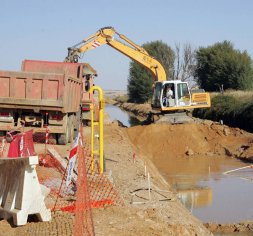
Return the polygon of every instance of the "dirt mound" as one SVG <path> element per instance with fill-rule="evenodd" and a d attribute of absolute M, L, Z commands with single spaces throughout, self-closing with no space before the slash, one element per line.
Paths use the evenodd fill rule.
<path fill-rule="evenodd" d="M 253 135 L 236 128 L 230 128 L 216 123 L 208 122 L 210 123 L 194 124 L 196 123 L 188 124 L 173 125 L 167 124 L 156 124 L 145 126 L 132 127 L 127 130 L 128 134 L 132 142 L 140 148 L 147 155 L 151 157 L 155 160 L 165 153 L 168 158 L 173 157 L 213 155 L 227 155 L 229 156 L 236 155 L 244 146 L 251 147 Z M 247 148 L 248 155 L 253 155 L 248 151 L 252 148 Z"/>

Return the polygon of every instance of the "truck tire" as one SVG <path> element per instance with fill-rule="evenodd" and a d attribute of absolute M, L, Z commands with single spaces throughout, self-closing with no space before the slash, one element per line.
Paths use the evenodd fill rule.
<path fill-rule="evenodd" d="M 80 115 L 79 116 L 78 118 L 78 113 L 76 117 L 76 115 L 71 115 L 69 118 L 68 128 L 69 130 L 69 143 L 72 143 L 74 139 L 75 139 L 77 135 L 76 134 L 76 130 L 77 130 L 79 126 L 78 123 L 80 119 L 80 117 L 79 119 Z"/>
<path fill-rule="evenodd" d="M 68 127 L 69 131 L 68 130 L 69 135 L 68 141 L 70 144 L 73 140 L 74 138 L 74 125 L 72 121 L 71 124 L 70 123 Z"/>
<path fill-rule="evenodd" d="M 61 145 L 65 145 L 69 142 L 68 141 L 66 134 L 58 134 L 58 144 Z"/>
<path fill-rule="evenodd" d="M 66 145 L 68 143 L 69 137 L 69 129 L 67 128 L 65 135 L 64 133 L 62 134 L 58 134 L 58 140 L 57 140 L 59 145 Z"/>
<path fill-rule="evenodd" d="M 70 118 L 66 113 L 63 119 L 64 119 L 64 127 L 63 125 L 65 132 L 66 133 L 59 133 L 57 136 L 57 143 L 60 145 L 66 145 L 69 141 L 69 132 L 70 130 L 68 126 L 71 122 L 70 123 Z"/>

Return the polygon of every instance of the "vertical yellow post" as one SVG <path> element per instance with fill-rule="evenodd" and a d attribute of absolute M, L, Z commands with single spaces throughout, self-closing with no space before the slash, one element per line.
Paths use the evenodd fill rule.
<path fill-rule="evenodd" d="M 90 104 L 91 121 L 91 164 L 92 174 L 94 171 L 94 105 L 92 104 Z"/>
<path fill-rule="evenodd" d="M 104 123 L 104 110 L 105 102 L 103 96 L 103 92 L 101 88 L 97 86 L 93 86 L 90 90 L 90 93 L 93 93 L 95 90 L 98 91 L 99 99 L 99 115 L 98 122 L 94 121 L 94 106 L 92 103 L 91 105 L 91 145 L 92 160 L 93 162 L 94 154 L 98 154 L 99 155 L 100 173 L 103 173 L 104 171 L 104 129 L 103 131 Z M 94 129 L 95 125 L 98 125 L 99 127 L 99 151 L 95 150 L 94 145 L 95 140 L 94 133 Z"/>

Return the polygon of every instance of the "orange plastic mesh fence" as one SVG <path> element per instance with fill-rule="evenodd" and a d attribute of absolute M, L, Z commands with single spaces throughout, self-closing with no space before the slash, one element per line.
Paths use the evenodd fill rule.
<path fill-rule="evenodd" d="M 74 168 L 69 185 L 66 180 L 70 154 L 73 150 L 73 144 L 61 145 L 56 145 L 56 140 L 46 138 L 46 134 L 39 134 L 37 133 L 30 136 L 32 132 L 28 133 L 22 133 L 18 142 L 13 148 L 12 152 L 20 156 L 20 152 L 24 156 L 34 151 L 39 158 L 39 164 L 36 168 L 39 182 L 50 189 L 50 193 L 45 199 L 46 206 L 56 213 L 61 211 L 70 216 L 68 221 L 70 233 L 69 235 L 95 235 L 92 216 L 92 208 L 104 207 L 106 205 L 124 205 L 113 185 L 105 174 L 100 174 L 98 162 L 91 159 L 89 147 L 88 143 L 85 138 L 81 135 L 78 144 L 75 167 Z M 0 157 L 7 157 L 10 152 L 10 145 L 7 141 L 11 138 L 2 136 L 0 139 Z M 53 223 L 59 215 L 53 213 Z M 81 127 L 80 134 L 83 134 L 83 127 Z M 13 135 L 13 140 L 18 139 Z M 50 137 L 50 130 L 47 136 Z"/>
<path fill-rule="evenodd" d="M 96 208 L 103 207 L 106 205 L 122 205 L 121 200 L 117 192 L 112 184 L 105 174 L 100 174 L 99 165 L 91 159 L 89 150 L 84 139 L 82 139 L 83 147 L 79 142 L 78 149 L 78 156 L 77 160 L 81 158 L 85 159 L 85 168 L 79 169 L 79 161 L 77 161 L 75 169 L 73 173 L 72 180 L 69 186 L 66 186 L 66 172 L 67 162 L 64 162 L 65 159 L 58 153 L 60 153 L 59 146 L 53 145 L 47 145 L 47 151 L 46 155 L 42 154 L 39 155 L 40 162 L 40 166 L 38 171 L 40 172 L 40 182 L 51 189 L 51 198 L 54 199 L 54 206 L 51 208 L 54 210 L 60 210 L 70 212 L 75 212 L 76 194 L 78 189 L 77 184 L 79 176 L 83 176 L 84 174 L 81 172 L 85 170 L 85 178 L 87 179 L 87 189 L 89 196 L 89 203 L 92 208 Z M 61 163 L 58 161 L 61 160 Z M 69 152 L 71 148 L 70 146 Z"/>
<path fill-rule="evenodd" d="M 78 171 L 77 188 L 76 199 L 75 208 L 74 229 L 74 236 L 85 235 L 95 235 L 93 221 L 91 211 L 91 200 L 89 194 L 88 186 L 87 181 L 87 177 L 85 165 L 84 150 L 83 146 L 82 145 L 78 145 Z"/>

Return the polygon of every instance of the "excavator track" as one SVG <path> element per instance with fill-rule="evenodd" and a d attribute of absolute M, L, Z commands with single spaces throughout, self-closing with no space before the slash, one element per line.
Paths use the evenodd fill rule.
<path fill-rule="evenodd" d="M 152 115 L 152 119 L 153 123 L 157 123 L 182 124 L 191 123 L 195 122 L 195 119 L 189 115 L 189 112 L 185 111 L 187 112 L 183 111 L 185 112 L 180 112 L 166 113 L 160 114 L 162 113 L 153 113 Z"/>

